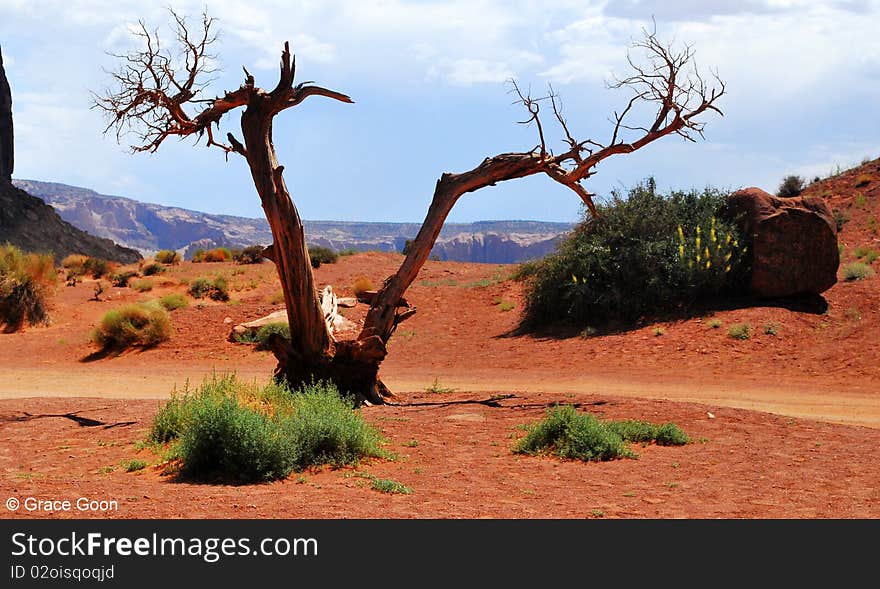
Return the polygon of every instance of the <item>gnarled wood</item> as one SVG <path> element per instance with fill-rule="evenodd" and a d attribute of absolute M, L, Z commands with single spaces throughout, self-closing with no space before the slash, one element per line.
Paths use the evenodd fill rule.
<path fill-rule="evenodd" d="M 292 339 L 273 337 L 269 344 L 278 361 L 275 376 L 287 380 L 293 387 L 319 379 L 333 380 L 343 391 L 354 393 L 365 402 L 380 403 L 389 392 L 378 378 L 379 367 L 387 353 L 386 345 L 398 325 L 416 312 L 403 297 L 424 264 L 450 212 L 461 196 L 501 182 L 541 173 L 574 191 L 594 217 L 599 213 L 584 185 L 599 163 L 612 156 L 632 152 L 673 133 L 691 141 L 702 134 L 704 124 L 696 118 L 710 110 L 720 113 L 714 103 L 724 94 L 724 84 L 716 78 L 720 88 L 710 88 L 692 65 L 691 48 L 677 52 L 658 42 L 653 32 L 645 32 L 645 39 L 635 45 L 648 53 L 648 66 L 638 66 L 630 59 L 635 74 L 618 82 L 617 87 L 634 91 L 625 108 L 615 115 L 611 139 L 606 145 L 591 139 L 579 140 L 570 132 L 558 98 L 551 87 L 547 96 L 534 98 L 513 83 L 513 89 L 530 116 L 522 123 L 536 125 L 539 145 L 528 152 L 505 153 L 487 158 L 470 171 L 440 176 L 424 222 L 397 272 L 386 280 L 378 291 L 357 297 L 371 304 L 359 336 L 352 340 L 333 337 L 338 316 L 338 302 L 329 286 L 319 300 L 305 239 L 303 223 L 289 193 L 273 144 L 272 131 L 274 116 L 314 95 L 352 103 L 347 95 L 308 83 L 294 84 L 296 65 L 287 42 L 281 53 L 279 80 L 270 92 L 257 87 L 254 77 L 246 71 L 243 85 L 214 99 L 196 99 L 207 85 L 201 78 L 210 71 L 212 60 L 206 49 L 216 40 L 211 31 L 213 20 L 204 14 L 198 34 L 191 37 L 184 20 L 172 11 L 177 27 L 177 40 L 184 58 L 182 72 L 174 71 L 175 55 L 160 47 L 158 35 L 141 23 L 137 33 L 146 47 L 122 57 L 122 68 L 112 76 L 118 88 L 95 98 L 95 106 L 103 110 L 117 135 L 133 128 L 141 140 L 134 151 L 156 151 L 168 136 L 207 136 L 207 145 L 246 159 L 274 240 L 262 255 L 275 263 L 281 285 Z M 548 128 L 541 121 L 541 105 L 548 103 L 568 146 L 563 152 L 555 155 L 546 142 Z M 227 132 L 225 144 L 215 138 L 214 129 L 225 115 L 240 108 L 243 142 Z M 653 103 L 658 111 L 648 126 L 632 126 L 626 119 L 637 103 Z M 626 133 L 639 132 L 639 136 L 625 140 Z"/>

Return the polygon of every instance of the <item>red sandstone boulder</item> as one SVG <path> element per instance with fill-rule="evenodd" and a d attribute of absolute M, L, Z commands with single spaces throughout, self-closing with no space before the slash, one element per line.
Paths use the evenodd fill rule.
<path fill-rule="evenodd" d="M 776 197 L 758 188 L 750 187 L 730 194 L 721 215 L 728 219 L 736 220 L 743 234 L 750 237 L 751 249 L 747 254 L 747 260 L 750 265 L 749 288 L 752 293 L 761 297 L 773 298 L 804 294 L 819 294 L 836 284 L 839 256 L 837 233 L 830 209 L 822 198 L 814 196 L 802 196 L 787 198 Z"/>

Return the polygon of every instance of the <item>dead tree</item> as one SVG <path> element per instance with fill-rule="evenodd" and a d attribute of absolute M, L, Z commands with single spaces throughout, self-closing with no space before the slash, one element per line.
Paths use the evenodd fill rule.
<path fill-rule="evenodd" d="M 662 137 L 675 134 L 691 141 L 702 135 L 704 124 L 698 118 L 709 111 L 720 112 L 714 103 L 724 94 L 724 84 L 714 75 L 715 84 L 707 84 L 692 64 L 693 52 L 689 46 L 679 51 L 660 43 L 652 30 L 633 46 L 647 53 L 646 66 L 629 59 L 633 74 L 617 81 L 612 86 L 632 91 L 625 108 L 613 116 L 611 138 L 605 143 L 574 138 L 563 115 L 559 97 L 551 88 L 547 95 L 535 99 L 512 82 L 513 93 L 529 114 L 524 123 L 535 125 L 540 143 L 528 152 L 506 153 L 487 158 L 470 171 L 440 176 L 426 217 L 399 270 L 387 279 L 373 298 L 362 330 L 356 339 L 336 339 L 325 311 L 335 306 L 318 298 L 301 220 L 285 184 L 272 141 L 273 117 L 314 95 L 352 103 L 347 95 L 305 82 L 294 85 L 295 64 L 286 42 L 281 54 L 280 79 L 270 92 L 258 87 L 246 68 L 244 85 L 217 98 L 203 98 L 214 58 L 208 52 L 215 39 L 212 20 L 205 14 L 195 37 L 188 29 L 185 19 L 172 12 L 181 59 L 161 47 L 158 33 L 141 23 L 138 33 L 144 48 L 120 57 L 122 67 L 112 75 L 115 87 L 95 96 L 95 106 L 106 112 L 109 122 L 105 131 L 116 130 L 117 139 L 130 130 L 141 140 L 132 150 L 155 152 L 167 137 L 199 136 L 206 139 L 206 145 L 245 157 L 275 241 L 264 254 L 275 262 L 282 287 L 292 340 L 277 338 L 270 344 L 278 362 L 275 375 L 294 386 L 317 379 L 329 380 L 366 402 L 379 403 L 389 393 L 378 378 L 379 366 L 387 354 L 387 343 L 400 323 L 415 313 L 403 297 L 426 261 L 450 211 L 462 195 L 505 181 L 542 173 L 574 191 L 594 217 L 598 211 L 582 182 L 594 174 L 597 165 L 610 156 L 632 152 Z M 555 124 L 563 135 L 565 149 L 557 154 L 546 144 L 541 105 L 549 105 Z M 222 116 L 240 107 L 243 143 L 227 132 L 226 142 L 215 138 Z M 656 108 L 648 125 L 632 126 L 628 118 L 639 104 Z"/>

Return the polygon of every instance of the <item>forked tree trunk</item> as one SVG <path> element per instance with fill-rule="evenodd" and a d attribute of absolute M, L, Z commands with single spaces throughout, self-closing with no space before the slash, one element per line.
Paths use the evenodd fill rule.
<path fill-rule="evenodd" d="M 274 239 L 269 255 L 274 262 L 281 283 L 290 329 L 291 340 L 275 336 L 269 344 L 278 361 L 275 373 L 276 379 L 284 380 L 293 388 L 319 380 L 332 381 L 340 390 L 354 394 L 361 401 L 380 403 L 387 390 L 378 379 L 378 368 L 386 353 L 385 345 L 378 337 L 336 342 L 329 331 L 317 294 L 302 221 L 283 180 L 283 167 L 278 164 L 272 139 L 272 102 L 269 95 L 258 95 L 252 97 L 241 119 L 247 161 Z"/>

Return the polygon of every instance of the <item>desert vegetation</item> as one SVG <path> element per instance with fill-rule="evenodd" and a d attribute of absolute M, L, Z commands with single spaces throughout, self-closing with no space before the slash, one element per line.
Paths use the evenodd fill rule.
<path fill-rule="evenodd" d="M 233 260 L 239 264 L 261 264 L 264 260 L 263 254 L 264 246 L 258 245 L 252 245 L 233 252 Z"/>
<path fill-rule="evenodd" d="M 514 452 L 533 455 L 548 454 L 565 459 L 575 459 L 585 461 L 605 461 L 621 458 L 635 458 L 639 455 L 631 449 L 628 442 L 647 444 L 653 442 L 660 445 L 684 445 L 691 440 L 674 422 L 658 425 L 636 420 L 614 421 L 602 421 L 587 413 L 578 412 L 571 404 L 549 408 L 544 420 L 526 427 L 527 434 L 514 445 Z"/>
<path fill-rule="evenodd" d="M 208 297 L 212 300 L 224 302 L 229 300 L 228 284 L 226 279 L 221 276 L 213 279 L 202 277 L 197 278 L 191 282 L 188 289 L 188 293 L 194 298 L 200 299 Z"/>
<path fill-rule="evenodd" d="M 155 262 L 166 265 L 177 264 L 181 262 L 181 257 L 179 253 L 175 251 L 171 250 L 159 250 L 154 256 Z"/>
<path fill-rule="evenodd" d="M 133 347 L 151 347 L 169 339 L 172 330 L 170 317 L 167 311 L 160 304 L 136 303 L 124 305 L 106 313 L 92 333 L 91 341 L 105 351 L 120 351 Z"/>
<path fill-rule="evenodd" d="M 191 261 L 195 263 L 225 262 L 232 260 L 233 256 L 232 252 L 229 248 L 223 247 L 218 247 L 209 250 L 197 249 L 193 254 Z"/>
<path fill-rule="evenodd" d="M 308 251 L 312 268 L 318 269 L 323 264 L 331 264 L 336 262 L 338 258 L 338 254 L 336 252 L 329 248 L 321 246 L 309 246 Z"/>
<path fill-rule="evenodd" d="M 180 472 L 184 477 L 210 481 L 260 482 L 287 477 L 291 472 L 328 465 L 336 467 L 355 464 L 364 458 L 386 456 L 379 432 L 364 421 L 354 408 L 352 399 L 344 397 L 333 385 L 318 383 L 300 389 L 294 396 L 284 385 L 270 384 L 263 387 L 242 382 L 232 374 L 206 380 L 198 388 L 175 393 L 157 412 L 150 433 L 150 441 L 156 444 L 168 444 L 167 456 L 179 463 Z"/>
<path fill-rule="evenodd" d="M 0 247 L 0 325 L 4 325 L 4 331 L 11 332 L 21 329 L 25 324 L 34 325 L 49 322 L 48 305 L 56 284 L 56 275 L 53 256 L 49 254 L 25 253 L 18 248 L 9 244 L 5 244 Z"/>
<path fill-rule="evenodd" d="M 710 189 L 661 195 L 656 192 L 653 180 L 649 180 L 629 191 L 629 195 L 614 194 L 609 203 L 598 206 L 599 218 L 587 217 L 558 248 L 557 252 L 522 269 L 517 276 L 527 281 L 527 302 L 523 324 L 532 328 L 557 322 L 566 322 L 576 326 L 625 327 L 666 314 L 683 314 L 717 296 L 735 291 L 741 286 L 744 256 L 748 247 L 735 224 L 718 216 L 726 194 Z"/>

